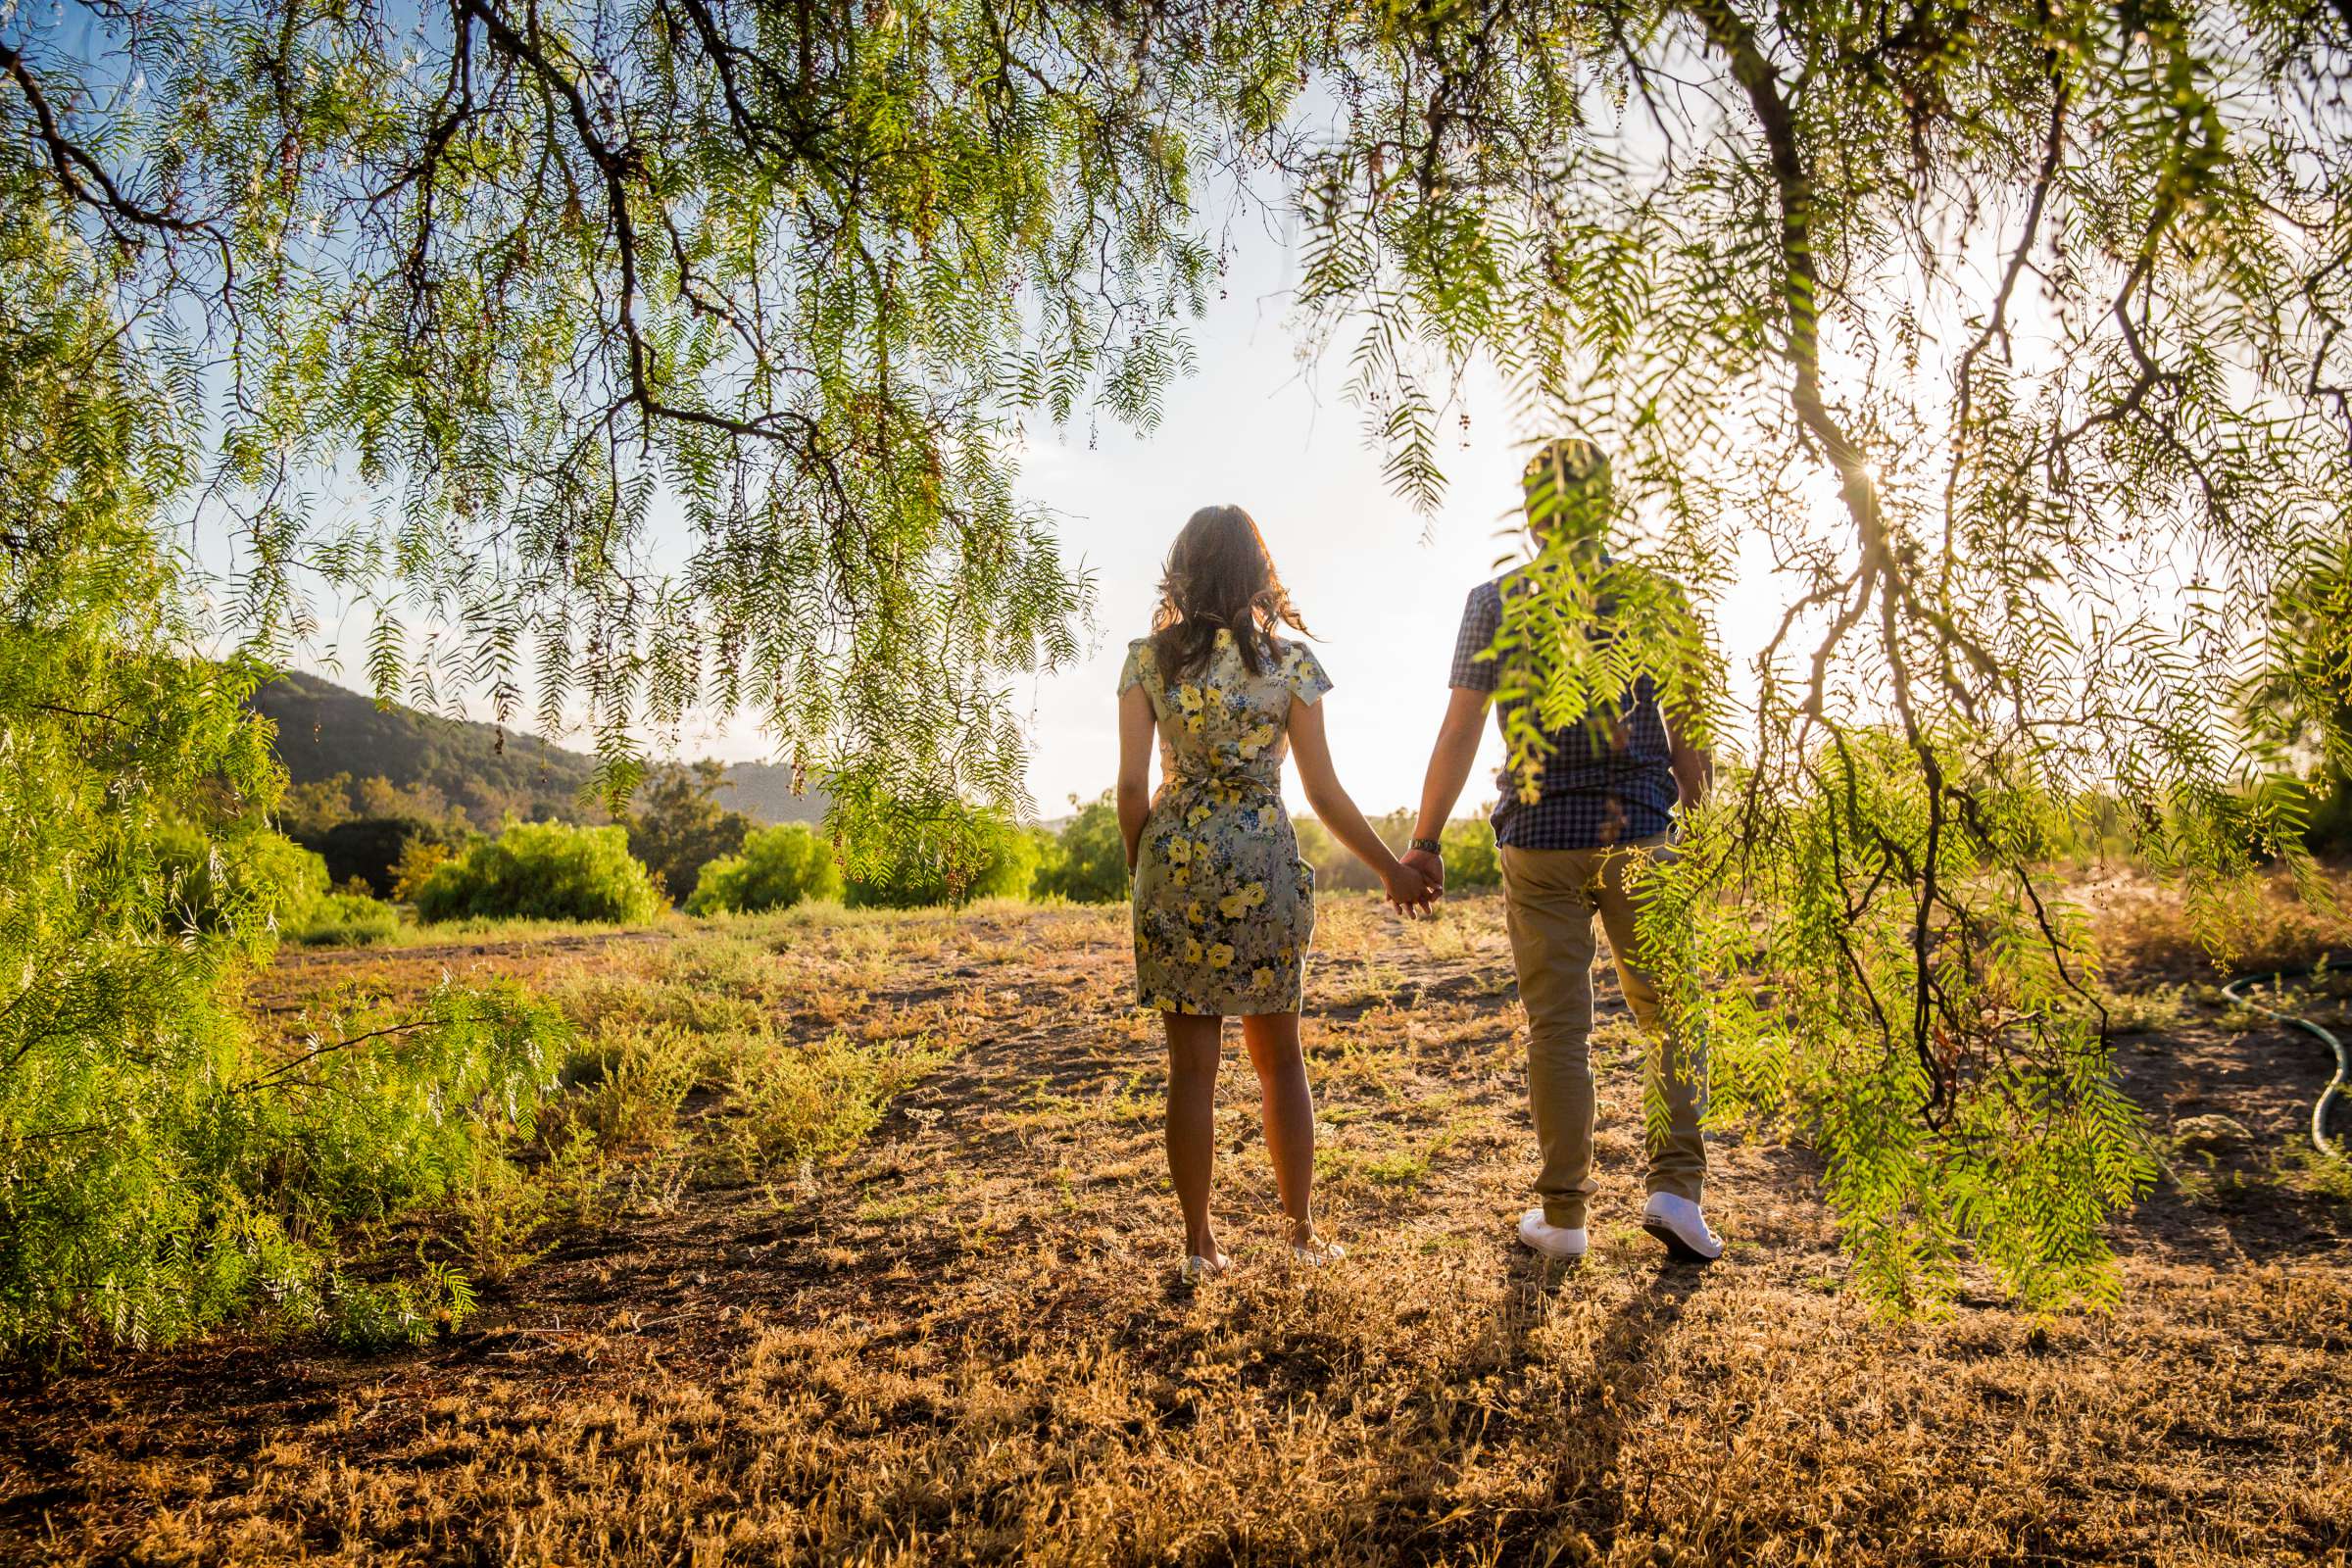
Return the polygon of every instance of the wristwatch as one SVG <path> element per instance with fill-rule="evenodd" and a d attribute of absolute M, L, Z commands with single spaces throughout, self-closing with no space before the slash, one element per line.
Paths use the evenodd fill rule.
<path fill-rule="evenodd" d="M 1409 840 L 1408 851 L 1422 852 L 1442 857 L 1442 846 L 1439 840 L 1433 838 L 1415 837 Z"/>

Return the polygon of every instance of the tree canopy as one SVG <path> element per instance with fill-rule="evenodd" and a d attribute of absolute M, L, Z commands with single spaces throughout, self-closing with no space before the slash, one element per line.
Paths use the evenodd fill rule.
<path fill-rule="evenodd" d="M 2113 1096 L 2091 955 L 2035 871 L 2084 790 L 2129 802 L 2148 859 L 2200 899 L 2294 835 L 2293 797 L 2250 790 L 2235 705 L 2286 564 L 2342 537 L 2352 453 L 2345 102 L 2352 8 L 2256 0 L 1759 5 L 1736 0 L 921 0 L 378 4 L 259 0 L 102 1 L 0 24 L 0 195 L 71 227 L 86 288 L 193 421 L 165 498 L 239 541 L 219 603 L 265 657 L 306 635 L 318 583 L 373 596 L 371 677 L 384 694 L 460 682 L 547 726 L 580 704 L 615 786 L 692 702 L 750 710 L 795 764 L 828 781 L 853 861 L 920 854 L 968 867 L 1020 783 L 1007 678 L 1078 649 L 1088 588 L 1016 486 L 1021 417 L 1153 424 L 1161 389 L 1191 367 L 1184 323 L 1214 305 L 1224 217 L 1261 199 L 1300 220 L 1303 329 L 1338 359 L 1401 496 L 1433 507 L 1444 491 L 1438 439 L 1467 366 L 1492 361 L 1534 433 L 1587 432 L 1616 454 L 1629 578 L 1599 583 L 1563 556 L 1501 638 L 1557 650 L 1544 620 L 1603 591 L 1640 610 L 1607 651 L 1536 661 L 1551 711 L 1608 701 L 1644 662 L 1697 672 L 1669 691 L 1687 722 L 1739 745 L 1742 783 L 1693 833 L 1674 900 L 1687 998 L 1729 970 L 1749 978 L 1712 1007 L 1727 1102 L 1803 1120 L 1826 1152 L 1854 1242 L 1889 1292 L 1947 1279 L 1964 1239 L 2035 1301 L 2103 1289 L 2097 1224 L 2146 1174 L 2132 1112 Z M 1727 725 L 1707 615 L 1745 551 L 1788 584 L 1754 713 Z M 34 551 L 67 524 L 33 512 L 0 516 L 0 546 Z"/>

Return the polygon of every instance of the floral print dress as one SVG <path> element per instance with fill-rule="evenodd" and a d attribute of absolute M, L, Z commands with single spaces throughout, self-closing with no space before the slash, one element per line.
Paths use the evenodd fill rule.
<path fill-rule="evenodd" d="M 1220 629 L 1204 665 L 1171 686 L 1162 676 L 1155 648 L 1148 639 L 1131 642 L 1118 691 L 1142 684 L 1156 714 L 1163 776 L 1143 832 L 1134 890 L 1134 938 L 1140 1001 L 1162 1011 L 1209 1015 L 1250 1015 L 1295 1011 L 1300 1006 L 1304 958 L 1313 928 L 1313 872 L 1300 859 L 1280 788 L 1292 701 L 1315 704 L 1333 684 L 1312 652 L 1295 642 L 1275 645 L 1261 674 L 1251 675 L 1231 631 Z"/>

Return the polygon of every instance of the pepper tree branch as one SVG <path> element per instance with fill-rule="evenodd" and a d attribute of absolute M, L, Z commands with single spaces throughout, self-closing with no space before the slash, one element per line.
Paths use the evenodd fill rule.
<path fill-rule="evenodd" d="M 479 20 L 492 48 L 526 69 L 559 107 L 603 185 L 620 282 L 615 317 L 627 366 L 627 401 L 648 418 L 662 418 L 709 428 L 739 439 L 780 440 L 797 430 L 800 456 L 845 510 L 854 505 L 835 453 L 818 419 L 793 410 L 772 408 L 744 419 L 669 401 L 655 390 L 652 348 L 636 314 L 642 294 L 639 239 L 630 189 L 644 172 L 642 152 L 630 141 L 612 142 L 603 133 L 575 75 L 562 66 L 542 42 L 535 9 L 519 27 L 487 0 L 453 0 L 457 17 Z"/>
<path fill-rule="evenodd" d="M 1830 409 L 1821 389 L 1819 319 L 1820 298 L 1816 188 L 1803 152 L 1788 86 L 1748 21 L 1727 0 L 1684 0 L 1684 10 L 1726 63 L 1755 116 L 1763 135 L 1779 215 L 1787 328 L 1785 355 L 1792 373 L 1790 399 L 1802 428 L 1827 456 L 1839 477 L 1841 498 L 1860 534 L 1861 558 L 1854 597 L 1815 657 L 1815 710 L 1830 652 L 1876 599 L 1894 704 L 1926 785 L 1928 815 L 1925 851 L 1916 862 L 1905 853 L 1906 871 L 1918 884 L 1912 922 L 1914 984 L 1912 1045 L 1931 1087 L 1922 1112 L 1936 1127 L 1951 1109 L 1956 1088 L 1950 1066 L 1936 1052 L 1932 912 L 1943 902 L 1937 867 L 1948 785 L 1942 763 L 1915 710 L 1901 638 L 1900 610 L 1908 598 L 1891 553 L 1876 481 L 1863 451 Z"/>
<path fill-rule="evenodd" d="M 128 194 L 94 155 L 66 131 L 41 82 L 19 48 L 0 41 L 0 72 L 13 81 L 32 115 L 30 133 L 45 155 L 50 170 L 70 199 L 99 213 L 111 233 L 126 244 L 133 242 L 122 225 L 209 242 L 219 252 L 223 295 L 228 294 L 235 276 L 234 257 L 227 234 L 210 223 L 183 218 L 164 209 L 146 205 Z"/>
<path fill-rule="evenodd" d="M 178 234 L 220 238 L 211 227 L 139 203 L 124 192 L 96 158 L 65 132 L 43 87 L 19 49 L 0 42 L 0 69 L 16 83 L 32 114 L 34 139 L 40 143 L 58 179 L 73 198 L 130 224 Z"/>

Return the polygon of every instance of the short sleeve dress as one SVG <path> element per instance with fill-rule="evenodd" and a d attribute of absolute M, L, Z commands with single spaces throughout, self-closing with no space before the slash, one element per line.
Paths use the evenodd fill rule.
<path fill-rule="evenodd" d="M 1134 940 L 1140 1002 L 1160 1010 L 1201 1015 L 1252 1015 L 1299 1010 L 1304 960 L 1313 930 L 1313 873 L 1300 858 L 1280 790 L 1292 702 L 1316 703 L 1333 685 L 1312 651 L 1289 641 L 1272 647 L 1261 673 L 1250 674 L 1231 630 L 1220 629 L 1205 664 L 1178 683 L 1163 680 L 1155 648 L 1148 639 L 1131 643 L 1118 687 L 1144 686 L 1156 715 L 1163 776 L 1144 829 L 1134 889 Z"/>

